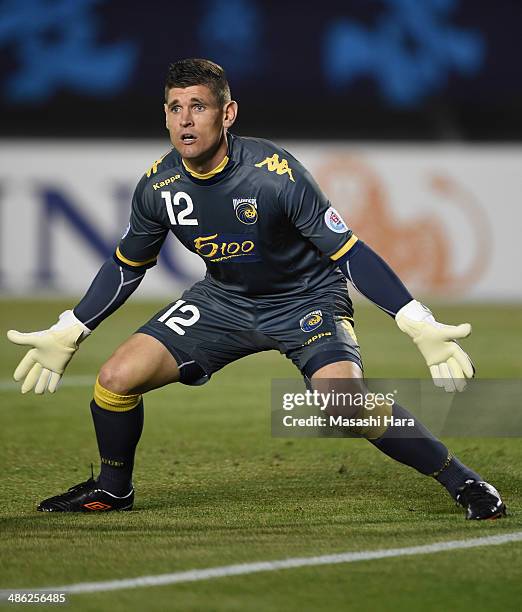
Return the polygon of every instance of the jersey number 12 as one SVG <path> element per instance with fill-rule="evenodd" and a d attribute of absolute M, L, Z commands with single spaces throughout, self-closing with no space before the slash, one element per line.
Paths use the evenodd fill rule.
<path fill-rule="evenodd" d="M 171 225 L 198 225 L 198 220 L 194 218 L 188 218 L 193 211 L 193 202 L 190 196 L 184 192 L 176 192 L 173 199 L 170 191 L 162 191 L 161 196 L 165 202 L 167 212 Z M 186 204 L 185 208 L 181 209 L 176 216 L 174 209 L 174 206 L 178 207 L 183 200 Z"/>

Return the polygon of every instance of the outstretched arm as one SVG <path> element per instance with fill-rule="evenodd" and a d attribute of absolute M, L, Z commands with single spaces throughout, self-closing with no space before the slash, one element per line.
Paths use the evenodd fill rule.
<path fill-rule="evenodd" d="M 349 240 L 353 243 L 344 254 L 336 260 L 341 270 L 356 289 L 380 308 L 395 318 L 398 327 L 412 338 L 425 359 L 435 384 L 449 392 L 462 390 L 466 387 L 465 379 L 474 377 L 474 367 L 470 358 L 455 340 L 467 337 L 471 332 L 471 326 L 467 323 L 456 326 L 442 324 L 437 322 L 428 308 L 413 298 L 400 279 L 385 261 L 367 245 L 352 235 Z"/>
<path fill-rule="evenodd" d="M 386 262 L 369 247 L 357 238 L 345 223 L 338 211 L 333 208 L 310 175 L 294 158 L 290 163 L 293 169 L 294 182 L 286 181 L 283 185 L 281 200 L 284 212 L 303 236 L 311 241 L 321 253 L 329 257 L 340 269 L 357 290 L 383 310 L 394 317 L 400 329 L 411 337 L 426 360 L 435 384 L 449 391 L 464 390 L 465 379 L 474 376 L 473 363 L 455 340 L 468 336 L 472 332 L 469 323 L 456 326 L 443 325 L 437 322 L 429 309 L 414 299 L 402 282 Z"/>
<path fill-rule="evenodd" d="M 138 286 L 145 274 L 145 268 L 126 269 L 112 257 L 103 264 L 84 297 L 74 309 L 63 312 L 56 323 L 49 329 L 35 332 L 23 333 L 10 329 L 7 334 L 9 340 L 16 344 L 31 347 L 14 372 L 14 379 L 22 382 L 21 393 L 26 393 L 34 388 L 36 394 L 42 394 L 46 391 L 54 393 L 66 367 L 78 349 L 81 342 L 107 317 L 123 304 Z"/>
<path fill-rule="evenodd" d="M 336 261 L 341 270 L 355 288 L 363 295 L 391 316 L 395 316 L 401 308 L 413 300 L 412 296 L 400 279 L 385 261 L 367 245 L 352 234 L 351 238 L 353 245 L 347 252 Z"/>
<path fill-rule="evenodd" d="M 156 218 L 151 208 L 142 197 L 144 181 L 142 178 L 134 194 L 130 224 L 113 256 L 103 264 L 85 295 L 74 309 L 63 312 L 56 323 L 50 329 L 28 333 L 22 333 L 12 329 L 7 334 L 10 341 L 16 344 L 28 346 L 29 350 L 14 372 L 14 380 L 22 381 L 21 392 L 25 393 L 33 389 L 38 394 L 55 391 L 66 367 L 78 349 L 81 342 L 106 318 L 122 305 L 137 288 L 144 276 L 147 269 L 155 265 L 157 256 L 169 230 L 161 220 Z"/>
<path fill-rule="evenodd" d="M 137 288 L 145 276 L 146 268 L 125 266 L 112 257 L 103 264 L 85 295 L 73 310 L 74 315 L 87 327 L 92 331 L 106 318 L 118 309 L 130 296 Z"/>

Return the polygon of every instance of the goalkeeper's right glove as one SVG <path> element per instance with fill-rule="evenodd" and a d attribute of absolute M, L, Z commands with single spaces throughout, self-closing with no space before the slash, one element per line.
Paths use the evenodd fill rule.
<path fill-rule="evenodd" d="M 463 391 L 466 386 L 466 378 L 473 378 L 475 371 L 472 361 L 465 351 L 460 347 L 456 340 L 469 336 L 471 332 L 471 324 L 465 323 L 457 326 L 441 324 L 437 322 L 428 308 L 416 300 L 412 300 L 398 311 L 395 318 L 399 328 L 411 337 L 424 357 L 429 368 L 435 385 L 443 388 L 448 392 Z"/>
<path fill-rule="evenodd" d="M 14 373 L 14 380 L 22 382 L 21 393 L 26 393 L 34 388 L 35 394 L 42 394 L 47 390 L 51 393 L 55 392 L 62 375 L 67 365 L 79 347 L 79 343 L 91 332 L 82 322 L 77 319 L 72 310 L 67 310 L 61 314 L 57 323 L 47 330 L 28 333 L 22 333 L 15 330 L 8 330 L 7 335 L 8 339 L 13 343 L 32 347 L 20 362 Z"/>

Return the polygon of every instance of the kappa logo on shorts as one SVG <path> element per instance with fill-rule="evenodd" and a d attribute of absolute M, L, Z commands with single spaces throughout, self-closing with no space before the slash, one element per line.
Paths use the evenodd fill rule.
<path fill-rule="evenodd" d="M 329 337 L 333 335 L 332 332 L 326 331 L 328 332 L 321 332 L 317 334 L 315 334 L 303 343 L 302 346 L 307 346 L 325 337 Z"/>
<path fill-rule="evenodd" d="M 256 223 L 258 218 L 256 198 L 242 198 L 238 199 L 234 198 L 233 200 L 233 204 L 236 216 L 240 222 L 249 225 Z"/>
<path fill-rule="evenodd" d="M 343 220 L 339 212 L 335 208 L 331 207 L 325 212 L 324 217 L 325 223 L 330 230 L 336 233 L 344 233 L 348 231 L 348 227 Z"/>
<path fill-rule="evenodd" d="M 300 327 L 302 331 L 308 333 L 314 331 L 322 325 L 323 321 L 322 310 L 314 310 L 303 317 L 300 321 Z"/>

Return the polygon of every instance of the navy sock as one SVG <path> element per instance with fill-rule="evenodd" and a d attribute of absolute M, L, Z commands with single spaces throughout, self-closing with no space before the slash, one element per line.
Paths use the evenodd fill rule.
<path fill-rule="evenodd" d="M 131 489 L 135 450 L 141 436 L 143 425 L 143 400 L 133 409 L 122 412 L 108 410 L 101 408 L 92 399 L 91 409 L 101 460 L 101 469 L 98 481 L 103 489 L 115 495 L 120 496 L 126 495 Z"/>
<path fill-rule="evenodd" d="M 379 439 L 371 441 L 376 447 L 390 457 L 401 463 L 412 467 L 423 474 L 432 476 L 446 488 L 452 497 L 456 497 L 457 491 L 468 479 L 481 480 L 480 476 L 452 456 L 445 445 L 439 440 L 420 422 L 410 413 L 398 404 L 394 404 L 392 411 L 394 417 L 401 418 L 414 419 L 415 427 L 390 427 Z"/>
<path fill-rule="evenodd" d="M 434 475 L 437 481 L 441 483 L 448 491 L 455 500 L 459 489 L 466 481 L 470 479 L 479 481 L 483 480 L 481 476 L 466 466 L 456 457 L 450 456 L 449 459 L 442 469 L 438 473 Z"/>

